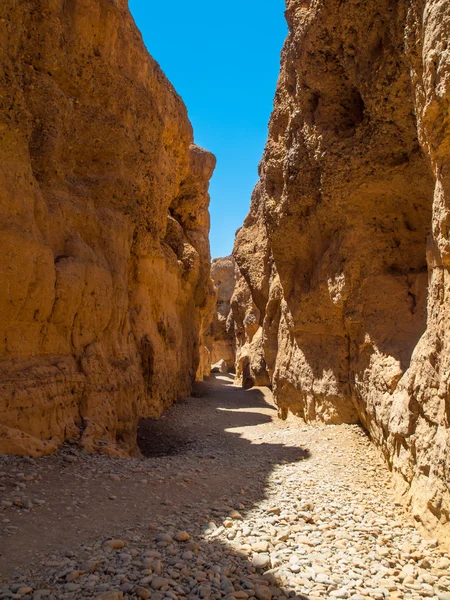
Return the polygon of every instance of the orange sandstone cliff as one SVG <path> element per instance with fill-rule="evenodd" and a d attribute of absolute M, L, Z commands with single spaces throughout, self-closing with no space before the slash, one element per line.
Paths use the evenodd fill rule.
<path fill-rule="evenodd" d="M 211 268 L 211 278 L 214 284 L 217 296 L 214 316 L 211 328 L 212 341 L 211 350 L 211 359 L 212 365 L 224 359 L 228 370 L 233 370 L 235 362 L 235 347 L 234 324 L 231 314 L 231 298 L 233 294 L 235 286 L 235 262 L 232 256 L 221 258 L 217 258 L 212 261 Z"/>
<path fill-rule="evenodd" d="M 39 455 L 54 452 L 63 441 L 77 438 L 85 449 L 121 454 L 135 451 L 137 419 L 156 414 L 190 389 L 199 361 L 199 334 L 204 312 L 214 296 L 209 276 L 209 243 L 208 182 L 216 163 L 212 155 L 196 146 L 184 104 L 146 50 L 124 0 L 3 0 L 0 7 L 0 250 L 0 452 Z"/>
<path fill-rule="evenodd" d="M 450 288 L 450 6 L 447 0 L 288 0 L 286 13 L 290 32 L 283 51 L 281 69 L 267 143 L 249 215 L 237 236 L 234 254 L 240 272 L 232 305 L 237 332 L 241 331 L 244 354 L 237 358 L 237 373 L 246 386 L 270 379 L 282 416 L 289 410 L 311 422 L 363 424 L 395 473 L 399 491 L 417 519 L 431 534 L 450 539 L 450 301 L 448 295 Z"/>

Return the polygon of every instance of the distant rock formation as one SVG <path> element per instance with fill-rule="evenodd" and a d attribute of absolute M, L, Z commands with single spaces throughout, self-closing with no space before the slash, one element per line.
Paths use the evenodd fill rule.
<path fill-rule="evenodd" d="M 211 363 L 216 364 L 223 359 L 229 372 L 234 370 L 235 354 L 234 324 L 231 315 L 231 298 L 233 294 L 235 286 L 235 263 L 232 255 L 224 258 L 217 258 L 212 261 L 211 268 L 211 276 L 217 295 L 215 312 L 211 330 L 212 343 L 211 348 Z"/>
<path fill-rule="evenodd" d="M 249 286 L 237 267 L 235 289 L 231 300 L 232 314 L 234 325 L 236 356 L 236 383 L 247 389 L 255 385 L 259 386 L 270 385 L 270 380 L 266 365 L 265 354 L 263 344 L 263 330 L 260 324 L 261 320 L 261 313 L 256 305 Z"/>
<path fill-rule="evenodd" d="M 0 206 L 2 213 L 0 280 L 0 453 L 40 455 L 55 451 L 66 439 L 78 439 L 83 448 L 123 455 L 135 451 L 138 418 L 157 415 L 178 397 L 189 392 L 199 362 L 199 333 L 203 318 L 214 297 L 210 280 L 208 184 L 216 162 L 211 154 L 193 145 L 193 132 L 183 103 L 145 47 L 124 0 L 69 0 L 61 3 L 48 0 L 4 0 L 0 7 Z"/>
<path fill-rule="evenodd" d="M 286 13 L 290 30 L 282 55 L 282 65 L 267 142 L 249 215 L 237 236 L 234 253 L 240 273 L 232 303 L 237 337 L 237 371 L 245 386 L 269 379 L 282 416 L 289 410 L 310 422 L 363 423 L 396 475 L 399 490 L 417 520 L 432 534 L 450 540 L 450 302 L 448 298 L 450 255 L 450 4 L 444 0 L 370 0 L 364 3 L 335 0 L 288 0 Z"/>

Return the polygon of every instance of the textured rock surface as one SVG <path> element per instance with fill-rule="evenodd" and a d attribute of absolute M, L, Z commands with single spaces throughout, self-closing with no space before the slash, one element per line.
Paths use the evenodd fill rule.
<path fill-rule="evenodd" d="M 228 257 L 213 259 L 211 266 L 211 276 L 216 292 L 216 304 L 214 317 L 211 329 L 212 342 L 211 351 L 211 363 L 214 364 L 223 359 L 229 369 L 234 370 L 235 356 L 234 323 L 231 314 L 231 300 L 235 286 L 235 263 L 233 257 Z"/>
<path fill-rule="evenodd" d="M 211 367 L 212 361 L 211 354 L 213 342 L 213 335 L 212 326 L 215 316 L 217 295 L 212 281 L 209 277 L 207 284 L 207 288 L 206 301 L 202 311 L 202 315 L 200 331 L 199 363 L 196 375 L 196 381 L 203 381 L 203 379 L 211 374 Z"/>
<path fill-rule="evenodd" d="M 215 157 L 192 144 L 193 136 L 185 107 L 155 61 L 148 54 L 124 0 L 19 0 L 5 0 L 0 6 L 0 202 L 1 218 L 0 311 L 0 452 L 39 454 L 53 452 L 64 440 L 80 438 L 82 448 L 119 453 L 134 451 L 138 417 L 157 414 L 180 395 L 188 392 L 198 365 L 198 332 L 212 293 L 209 277 L 209 246 L 208 181 L 214 168 Z"/>
<path fill-rule="evenodd" d="M 260 323 L 261 312 L 255 303 L 249 286 L 237 267 L 236 272 L 236 283 L 231 302 L 232 308 L 232 317 L 234 324 L 236 355 L 236 382 L 241 384 L 246 389 L 256 385 L 269 385 L 270 381 L 268 375 L 264 353 L 263 340 L 262 334 L 263 330 Z"/>
<path fill-rule="evenodd" d="M 362 2 L 333 0 L 288 0 L 286 13 L 290 31 L 282 56 L 282 66 L 267 143 L 250 212 L 237 237 L 234 253 L 241 275 L 233 304 L 237 335 L 246 347 L 246 367 L 251 380 L 258 368 L 269 374 L 281 414 L 289 409 L 308 420 L 335 423 L 361 421 L 397 475 L 399 489 L 416 517 L 430 533 L 450 539 L 449 334 L 450 305 L 447 296 L 449 286 L 450 142 L 449 119 L 450 81 L 450 6 L 445 0 L 387 0 Z"/>

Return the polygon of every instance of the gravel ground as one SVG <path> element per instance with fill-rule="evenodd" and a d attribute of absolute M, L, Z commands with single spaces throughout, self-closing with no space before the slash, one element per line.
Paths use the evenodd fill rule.
<path fill-rule="evenodd" d="M 195 397 L 184 400 L 167 412 L 161 420 L 142 423 L 139 430 L 140 445 L 147 458 L 130 460 L 82 454 L 74 445 L 66 445 L 58 455 L 37 460 L 0 456 L 0 598 L 56 600 L 86 598 L 102 600 L 130 599 L 173 600 L 272 600 L 290 598 L 324 598 L 432 600 L 450 600 L 450 556 L 432 540 L 424 540 L 400 505 L 393 502 L 390 475 L 364 433 L 356 426 L 310 427 L 291 416 L 286 422 L 278 420 L 269 389 L 243 390 L 234 386 L 230 376 L 219 375 L 196 387 Z"/>

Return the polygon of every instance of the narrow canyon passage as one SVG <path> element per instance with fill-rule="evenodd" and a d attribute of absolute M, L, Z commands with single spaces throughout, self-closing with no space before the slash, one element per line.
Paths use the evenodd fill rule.
<path fill-rule="evenodd" d="M 25 600 L 322 600 L 450 600 L 450 2 L 446 0 L 281 0 L 265 3 L 149 3 L 142 0 L 3 0 L 0 4 L 0 458 L 0 599 Z M 275 34 L 285 38 L 279 65 L 270 41 Z M 267 3 L 283 23 L 279 33 Z M 157 23 L 158 5 L 169 12 Z"/>
<path fill-rule="evenodd" d="M 140 424 L 140 448 L 150 456 L 140 459 L 125 459 L 81 453 L 76 445 L 65 445 L 57 455 L 36 459 L 0 456 L 0 482 L 2 493 L 0 512 L 0 598 L 49 599 L 81 598 L 173 600 L 211 598 L 272 600 L 286 597 L 375 599 L 396 598 L 411 600 L 427 597 L 448 600 L 450 558 L 431 541 L 425 541 L 392 496 L 388 471 L 364 433 L 356 426 L 301 426 L 295 417 L 279 421 L 269 388 L 238 389 L 230 375 L 217 375 L 196 386 L 194 395 L 171 408 L 160 421 Z"/>

